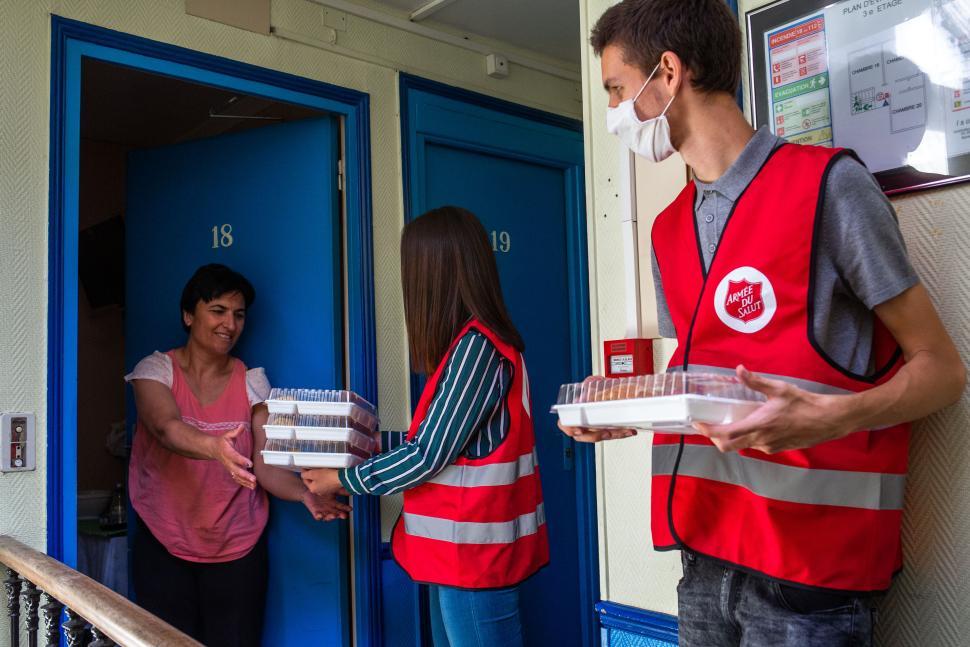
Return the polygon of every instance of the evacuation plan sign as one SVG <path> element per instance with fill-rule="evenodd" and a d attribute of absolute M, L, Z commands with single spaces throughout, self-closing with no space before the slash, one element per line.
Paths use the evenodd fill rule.
<path fill-rule="evenodd" d="M 754 55 L 754 108 L 757 124 L 767 124 L 776 135 L 794 143 L 852 148 L 874 173 L 908 168 L 930 179 L 970 175 L 970 0 L 844 0 L 826 5 L 820 0 L 789 0 L 749 13 L 749 28 L 756 23 L 751 38 L 763 48 Z"/>

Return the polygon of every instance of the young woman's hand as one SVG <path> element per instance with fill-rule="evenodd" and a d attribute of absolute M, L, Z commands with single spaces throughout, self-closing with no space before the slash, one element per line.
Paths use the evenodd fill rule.
<path fill-rule="evenodd" d="M 302 501 L 311 514 L 314 519 L 318 521 L 331 521 L 337 519 L 347 519 L 347 518 L 353 507 L 338 500 L 335 493 L 324 495 L 318 495 L 306 490 L 302 498 Z"/>
<path fill-rule="evenodd" d="M 592 428 L 564 426 L 560 421 L 557 425 L 562 432 L 576 441 L 581 442 L 592 443 L 615 439 L 626 438 L 637 434 L 636 430 L 625 428 Z M 589 376 L 584 380 L 584 384 L 605 380 L 605 377 L 596 375 Z"/>
<path fill-rule="evenodd" d="M 559 429 L 568 436 L 579 442 L 593 443 L 608 440 L 626 438 L 637 434 L 636 429 L 620 428 L 597 428 L 569 427 L 558 423 Z"/>
<path fill-rule="evenodd" d="M 208 442 L 208 454 L 211 459 L 219 462 L 229 473 L 234 481 L 238 484 L 249 489 L 255 489 L 257 482 L 255 475 L 249 471 L 253 466 L 252 462 L 235 449 L 234 441 L 245 429 L 244 425 L 239 425 L 233 430 L 219 436 L 211 436 Z"/>
<path fill-rule="evenodd" d="M 337 470 L 329 468 L 320 468 L 318 469 L 306 469 L 302 471 L 301 477 L 308 490 L 313 493 L 319 495 L 327 495 L 340 494 L 345 496 L 350 494 L 343 487 L 339 479 Z"/>

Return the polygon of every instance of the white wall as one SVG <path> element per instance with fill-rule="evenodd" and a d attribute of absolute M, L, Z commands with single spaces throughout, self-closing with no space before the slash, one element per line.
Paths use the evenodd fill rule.
<path fill-rule="evenodd" d="M 649 526 L 650 434 L 643 434 L 637 437 L 600 444 L 596 449 L 601 595 L 603 599 L 650 610 L 676 614 L 676 583 L 681 573 L 678 553 L 659 553 L 652 550 Z M 594 372 L 601 372 L 602 341 L 624 337 L 627 329 L 624 263 L 620 222 L 623 213 L 622 192 L 622 168 L 626 155 L 618 140 L 604 129 L 608 95 L 603 91 L 599 60 L 586 45 L 583 56 L 583 83 L 590 260 L 591 307 Z M 683 185 L 686 172 L 678 155 L 663 164 L 642 173 L 636 182 L 640 199 L 636 209 L 642 241 L 647 239 L 652 219 Z M 640 254 L 642 300 L 642 334 L 649 337 L 656 334 L 649 255 Z M 585 39 L 598 18 L 615 0 L 581 0 L 582 31 Z"/>
<path fill-rule="evenodd" d="M 495 80 L 484 75 L 484 56 L 351 16 L 346 17 L 346 30 L 337 32 L 336 44 L 329 44 L 322 7 L 302 0 L 273 0 L 272 23 L 293 39 L 255 34 L 185 14 L 182 0 L 0 0 L 0 151 L 0 318 L 0 410 L 16 409 L 37 412 L 38 469 L 31 473 L 0 476 L 0 534 L 9 534 L 39 549 L 45 549 L 46 513 L 47 252 L 50 55 L 50 13 L 240 61 L 366 92 L 370 95 L 371 116 L 375 277 L 380 399 L 385 426 L 403 430 L 409 419 L 408 378 L 397 250 L 403 218 L 397 71 L 401 70 L 573 118 L 582 117 L 579 83 L 512 64 L 508 79 Z M 320 42 L 320 48 L 293 41 Z M 0 645 L 8 635 L 0 625 Z M 500 46 L 502 52 L 515 53 L 514 47 Z M 566 62 L 548 61 L 568 68 Z"/>
<path fill-rule="evenodd" d="M 0 160 L 0 309 L 0 410 L 16 409 L 37 412 L 37 471 L 29 473 L 0 475 L 0 533 L 10 534 L 35 547 L 44 548 L 45 542 L 46 432 L 46 405 L 47 179 L 49 83 L 48 6 L 42 2 L 0 0 L 0 69 L 4 70 L 0 95 L 0 149 L 6 152 Z"/>

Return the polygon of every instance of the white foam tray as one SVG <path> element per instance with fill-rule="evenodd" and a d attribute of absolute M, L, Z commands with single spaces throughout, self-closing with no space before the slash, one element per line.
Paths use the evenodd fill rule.
<path fill-rule="evenodd" d="M 369 451 L 374 451 L 376 443 L 375 438 L 362 433 L 356 429 L 345 427 L 324 427 L 289 425 L 267 425 L 264 428 L 267 439 L 295 440 L 343 441 L 351 443 L 360 448 Z"/>
<path fill-rule="evenodd" d="M 369 429 L 377 429 L 378 420 L 376 416 L 357 404 L 349 402 L 329 402 L 282 400 L 266 400 L 269 413 L 284 414 L 318 415 L 339 416 L 349 416 Z"/>
<path fill-rule="evenodd" d="M 346 468 L 356 466 L 365 460 L 355 454 L 339 453 L 278 452 L 263 450 L 262 454 L 264 462 L 269 465 L 289 468 L 298 471 L 303 468 Z"/>
<path fill-rule="evenodd" d="M 595 427 L 630 428 L 667 433 L 691 434 L 696 432 L 692 426 L 694 422 L 717 424 L 726 424 L 742 419 L 761 406 L 762 402 L 721 398 L 699 395 L 683 394 L 679 395 L 557 405 L 553 407 L 563 425 L 577 427 Z"/>

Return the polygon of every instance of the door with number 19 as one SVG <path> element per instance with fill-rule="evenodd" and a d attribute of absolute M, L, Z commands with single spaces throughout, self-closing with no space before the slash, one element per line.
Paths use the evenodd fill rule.
<path fill-rule="evenodd" d="M 455 205 L 475 212 L 489 234 L 510 316 L 524 338 L 532 398 L 532 410 L 551 548 L 551 563 L 524 584 L 521 597 L 526 644 L 567 646 L 594 645 L 598 636 L 593 620 L 596 586 L 595 514 L 589 493 L 592 485 L 591 454 L 557 431 L 551 411 L 561 383 L 581 379 L 589 372 L 588 310 L 583 177 L 583 140 L 578 123 L 409 77 L 402 77 L 402 106 L 408 210 L 411 218 L 442 205 Z"/>

